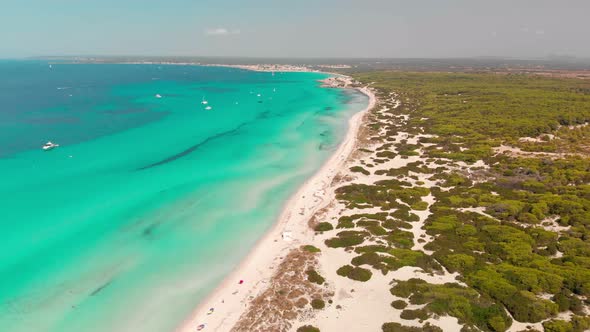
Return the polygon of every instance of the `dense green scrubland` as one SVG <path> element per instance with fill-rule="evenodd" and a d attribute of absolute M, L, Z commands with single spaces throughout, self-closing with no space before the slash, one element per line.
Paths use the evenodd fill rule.
<path fill-rule="evenodd" d="M 375 82 L 373 86 L 379 89 L 400 92 L 406 100 L 402 100 L 404 107 L 414 110 L 409 125 L 426 128 L 428 133 L 440 135 L 434 140 L 446 148 L 438 154 L 430 152 L 432 156 L 440 155 L 450 159 L 472 161 L 488 156 L 490 147 L 503 142 L 533 151 L 556 151 L 559 146 L 567 151 L 577 151 L 587 148 L 590 128 L 586 127 L 568 131 L 567 126 L 581 125 L 590 121 L 590 82 L 586 80 L 549 79 L 540 77 L 520 75 L 466 74 L 448 74 L 442 73 L 424 74 L 376 72 L 365 74 L 359 74 L 356 78 L 364 82 Z M 560 135 L 565 140 L 548 141 L 538 144 L 517 141 L 522 137 L 535 137 L 551 133 Z M 469 144 L 469 151 L 460 152 L 456 143 Z"/>
<path fill-rule="evenodd" d="M 403 266 L 417 266 L 428 272 L 459 272 L 461 283 L 436 285 L 417 279 L 395 282 L 391 294 L 406 299 L 411 304 L 423 305 L 422 309 L 402 311 L 402 318 L 424 320 L 441 314 L 457 317 L 465 330 L 504 331 L 516 320 L 522 322 L 541 322 L 546 331 L 581 331 L 590 328 L 588 309 L 590 293 L 590 160 L 588 156 L 590 109 L 590 80 L 554 79 L 517 75 L 372 72 L 354 75 L 356 79 L 376 88 L 382 106 L 389 106 L 388 117 L 374 114 L 368 125 L 376 132 L 384 128 L 386 135 L 371 135 L 370 142 L 378 145 L 376 158 L 364 167 L 352 168 L 353 172 L 387 175 L 391 178 L 371 185 L 353 183 L 337 189 L 337 198 L 349 208 L 380 207 L 383 212 L 339 218 L 338 224 L 322 224 L 317 229 L 335 235 L 326 241 L 327 247 L 352 249 L 357 255 L 350 263 L 339 270 L 337 274 L 362 281 L 370 279 L 370 271 L 386 274 Z M 420 251 L 411 249 L 417 241 L 424 243 L 424 238 L 415 239 L 408 229 L 419 219 L 411 211 L 426 209 L 432 212 L 423 225 L 433 239 Z M 373 171 L 373 167 L 397 155 L 407 156 L 422 155 L 422 159 L 399 169 Z M 431 188 L 407 182 L 422 174 L 440 184 Z M 407 132 L 410 136 L 423 135 L 416 144 L 392 138 L 399 132 Z M 520 149 L 521 154 L 501 155 L 493 149 L 502 145 Z M 383 331 L 415 331 L 396 323 L 383 324 Z M 473 163 L 481 160 L 488 166 L 466 169 L 458 166 L 457 162 Z M 393 110 L 390 92 L 394 92 L 401 105 Z M 407 305 L 392 297 L 392 306 L 401 310 Z M 556 318 L 560 312 L 571 312 L 573 318 L 565 320 Z M 430 206 L 422 199 L 430 193 L 436 202 Z M 435 327 L 424 325 L 422 329 L 436 331 Z M 547 152 L 544 156 L 526 151 Z M 523 141 L 523 137 L 539 138 Z"/>

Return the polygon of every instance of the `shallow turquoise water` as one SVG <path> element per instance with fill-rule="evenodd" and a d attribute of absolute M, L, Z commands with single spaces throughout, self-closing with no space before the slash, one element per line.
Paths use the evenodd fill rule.
<path fill-rule="evenodd" d="M 307 73 L 259 73 L 223 68 L 174 66 L 72 65 L 29 62 L 0 62 L 0 102 L 6 108 L 0 112 L 0 141 L 6 142 L 0 150 L 0 205 L 2 213 L 0 220 L 0 331 L 170 331 L 186 317 L 199 302 L 238 263 L 275 220 L 288 197 L 329 157 L 345 134 L 349 117 L 366 106 L 368 98 L 355 92 L 320 88 L 317 81 L 326 75 Z M 46 140 L 54 140 L 62 146 L 46 153 L 39 148 Z M 205 96 L 213 110 L 205 110 L 200 100 Z"/>

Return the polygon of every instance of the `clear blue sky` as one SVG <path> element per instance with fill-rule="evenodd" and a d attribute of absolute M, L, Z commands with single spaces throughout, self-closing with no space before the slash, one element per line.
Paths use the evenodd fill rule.
<path fill-rule="evenodd" d="M 493 56 L 539 57 L 554 54 L 590 57 L 590 18 L 590 0 L 497 0 L 493 1 L 453 0 L 243 0 L 2 0 L 0 15 L 0 57 L 51 55 L 161 55 L 297 57 L 426 57 Z"/>

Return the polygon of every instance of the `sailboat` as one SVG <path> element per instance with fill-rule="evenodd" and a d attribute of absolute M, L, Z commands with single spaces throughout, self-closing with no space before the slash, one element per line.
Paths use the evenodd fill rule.
<path fill-rule="evenodd" d="M 204 105 L 207 105 L 208 103 L 207 99 L 206 101 L 204 96 L 203 95 L 202 102 L 200 102 Z"/>

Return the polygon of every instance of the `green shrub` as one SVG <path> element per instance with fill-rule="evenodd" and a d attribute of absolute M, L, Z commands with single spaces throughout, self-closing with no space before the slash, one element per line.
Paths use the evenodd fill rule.
<path fill-rule="evenodd" d="M 359 166 L 355 166 L 350 168 L 350 171 L 353 172 L 361 173 L 365 175 L 370 175 L 370 172 L 363 168 L 364 167 Z"/>
<path fill-rule="evenodd" d="M 363 281 L 363 282 L 367 281 L 371 278 L 372 274 L 373 273 L 369 270 L 363 268 L 350 266 L 351 265 L 345 265 L 337 270 L 337 274 L 341 276 L 347 277 L 354 280 L 359 281 Z"/>
<path fill-rule="evenodd" d="M 306 271 L 308 281 L 321 285 L 325 282 L 325 280 L 316 270 L 312 269 Z"/>
<path fill-rule="evenodd" d="M 427 311 L 423 309 L 417 309 L 413 310 L 408 309 L 404 310 L 403 310 L 399 317 L 406 320 L 412 320 L 417 319 L 421 321 L 428 319 L 428 315 L 429 316 Z"/>
<path fill-rule="evenodd" d="M 306 325 L 299 327 L 296 332 L 320 332 L 320 329 L 310 325 Z"/>
<path fill-rule="evenodd" d="M 409 222 L 413 222 L 418 221 L 420 220 L 418 216 L 416 214 L 410 213 L 408 208 L 406 206 L 405 209 L 401 208 L 397 210 L 390 214 L 393 217 L 403 221 Z"/>
<path fill-rule="evenodd" d="M 583 313 L 583 305 L 581 300 L 575 295 L 567 289 L 563 288 L 553 296 L 552 300 L 558 305 L 558 311 L 562 312 L 570 310 L 575 313 L 579 314 Z"/>
<path fill-rule="evenodd" d="M 388 252 L 395 257 L 395 260 L 388 262 L 394 270 L 406 266 L 415 266 L 419 267 L 428 272 L 433 271 L 437 271 L 441 270 L 440 265 L 430 256 L 421 251 L 417 251 L 406 249 L 394 248 Z"/>
<path fill-rule="evenodd" d="M 311 305 L 313 309 L 320 310 L 324 308 L 325 306 L 325 302 L 321 299 L 316 299 L 318 298 L 311 300 Z"/>
<path fill-rule="evenodd" d="M 340 217 L 337 226 L 337 228 L 341 229 L 342 228 L 353 228 L 355 227 L 355 223 L 353 221 L 348 218 Z"/>
<path fill-rule="evenodd" d="M 391 219 L 388 219 L 381 225 L 385 228 L 391 230 L 395 230 L 399 228 L 406 229 L 411 229 L 412 225 L 404 221 Z"/>
<path fill-rule="evenodd" d="M 428 207 L 428 203 L 423 201 L 419 201 L 411 205 L 411 208 L 414 210 L 422 211 L 427 209 Z"/>
<path fill-rule="evenodd" d="M 423 319 L 425 313 L 432 313 L 439 316 L 448 315 L 458 318 L 459 323 L 469 326 L 477 326 L 480 330 L 489 331 L 505 331 L 510 324 L 510 319 L 501 306 L 492 304 L 487 300 L 481 297 L 475 290 L 455 284 L 446 284 L 440 285 L 430 284 L 420 279 L 411 279 L 407 281 L 398 281 L 396 285 L 390 290 L 393 295 L 410 299 L 410 303 L 419 305 L 424 304 L 423 312 L 408 311 L 403 315 L 408 319 L 413 319 L 412 317 Z"/>
<path fill-rule="evenodd" d="M 312 245 L 305 245 L 304 247 L 303 245 L 303 250 L 313 253 L 318 253 L 322 251 L 318 248 Z"/>
<path fill-rule="evenodd" d="M 489 268 L 478 271 L 470 276 L 468 283 L 477 289 L 487 294 L 504 305 L 516 320 L 527 322 L 538 322 L 556 314 L 558 310 L 558 305 L 550 301 L 538 298 L 532 293 L 520 290 L 508 281 L 499 273 Z"/>
<path fill-rule="evenodd" d="M 337 274 L 344 277 L 347 277 L 350 272 L 354 267 L 350 265 L 344 265 L 337 270 Z"/>
<path fill-rule="evenodd" d="M 399 248 L 409 249 L 410 248 L 414 245 L 413 238 L 414 237 L 413 233 L 399 230 L 398 231 L 394 231 L 390 233 L 385 238 L 388 242 L 395 246 Z"/>
<path fill-rule="evenodd" d="M 321 222 L 315 226 L 314 230 L 320 232 L 328 231 L 333 230 L 333 226 L 331 223 L 327 222 Z"/>
<path fill-rule="evenodd" d="M 561 320 L 551 320 L 543 323 L 543 327 L 545 331 L 546 332 L 574 332 L 572 324 L 569 322 Z"/>
<path fill-rule="evenodd" d="M 382 331 L 385 332 L 444 332 L 441 328 L 432 325 L 428 323 L 421 327 L 414 327 L 404 326 L 398 323 L 390 322 L 392 323 L 384 323 L 382 326 Z"/>
<path fill-rule="evenodd" d="M 367 245 L 365 246 L 355 247 L 355 252 L 360 254 L 361 253 L 380 252 L 388 252 L 390 248 L 386 246 L 380 245 Z"/>
<path fill-rule="evenodd" d="M 362 255 L 354 257 L 351 261 L 352 265 L 359 266 L 365 264 L 373 266 L 377 268 L 376 266 L 383 261 L 380 255 L 374 252 L 370 252 L 368 253 L 363 253 Z"/>
<path fill-rule="evenodd" d="M 475 265 L 475 258 L 472 256 L 464 254 L 449 254 L 444 256 L 440 258 L 443 262 L 443 263 L 447 268 L 450 272 L 454 272 L 458 271 L 463 272 L 472 269 Z"/>
<path fill-rule="evenodd" d="M 590 330 L 590 317 L 586 316 L 573 316 L 571 319 L 571 323 L 575 332 L 579 332 L 586 331 Z"/>
<path fill-rule="evenodd" d="M 393 307 L 396 309 L 401 310 L 406 308 L 407 307 L 407 303 L 405 301 L 401 300 L 396 300 L 392 302 L 391 305 Z"/>
<path fill-rule="evenodd" d="M 379 226 L 369 226 L 365 227 L 372 235 L 379 236 L 386 235 L 388 232 L 383 227 Z"/>
<path fill-rule="evenodd" d="M 363 243 L 365 238 L 370 234 L 366 232 L 356 231 L 342 231 L 337 234 L 338 237 L 327 239 L 324 243 L 329 247 L 335 248 L 342 247 L 348 247 L 356 245 Z"/>

